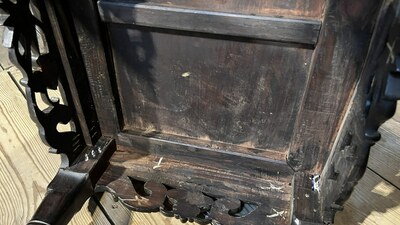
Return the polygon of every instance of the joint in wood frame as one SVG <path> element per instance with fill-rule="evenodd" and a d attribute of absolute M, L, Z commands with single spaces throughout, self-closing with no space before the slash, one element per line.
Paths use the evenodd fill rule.
<path fill-rule="evenodd" d="M 75 213 L 79 211 L 86 200 L 94 194 L 94 189 L 95 185 L 107 167 L 109 160 L 116 148 L 115 142 L 113 139 L 101 138 L 94 147 L 86 149 L 84 153 L 78 157 L 80 161 L 70 167 L 60 169 L 56 176 L 49 185 L 46 195 L 36 212 L 28 224 L 40 224 L 63 225 L 68 223 Z M 90 158 L 85 157 L 89 152 L 90 154 L 95 151 L 99 154 Z"/>

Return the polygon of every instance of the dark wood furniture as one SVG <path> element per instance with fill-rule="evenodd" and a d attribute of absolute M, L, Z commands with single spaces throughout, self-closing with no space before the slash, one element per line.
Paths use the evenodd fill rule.
<path fill-rule="evenodd" d="M 1 0 L 0 7 L 6 15 L 1 18 L 6 29 L 4 44 L 10 48 L 10 56 L 26 75 L 22 82 L 26 87 L 29 108 L 43 138 L 51 147 L 50 151 L 63 155 L 63 163 L 57 175 L 48 187 L 48 193 L 29 224 L 66 224 L 87 198 L 98 192 L 109 191 L 129 209 L 144 212 L 161 211 L 164 215 L 205 224 L 331 224 L 365 169 L 370 146 L 381 138 L 377 130 L 382 123 L 393 115 L 400 93 L 399 1 L 355 0 L 351 1 L 323 0 L 284 1 L 280 0 L 254 0 L 250 1 L 228 0 L 181 1 L 87 0 Z M 66 104 L 48 94 L 48 89 L 61 88 Z M 56 128 L 60 124 L 72 124 L 72 131 L 60 132 Z M 37 103 L 41 99 L 49 105 L 48 109 L 40 109 Z"/>

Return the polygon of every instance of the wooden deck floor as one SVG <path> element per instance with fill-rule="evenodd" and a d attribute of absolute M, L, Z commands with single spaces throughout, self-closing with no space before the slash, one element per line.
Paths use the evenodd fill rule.
<path fill-rule="evenodd" d="M 43 197 L 47 184 L 55 174 L 60 162 L 59 156 L 47 153 L 48 146 L 44 145 L 38 135 L 37 127 L 30 119 L 23 93 L 18 87 L 17 81 L 21 76 L 17 70 L 8 63 L 6 52 L 0 47 L 0 181 L 0 225 L 18 225 L 25 224 L 32 215 Z M 395 225 L 400 224 L 400 138 L 400 109 L 395 117 L 382 126 L 381 131 L 383 138 L 371 151 L 370 160 L 366 174 L 357 186 L 350 199 L 345 206 L 345 210 L 338 214 L 335 225 L 355 225 L 359 224 L 368 225 Z M 155 213 L 150 214 L 132 213 L 123 208 L 119 203 L 114 203 L 109 195 L 102 196 L 103 212 L 92 202 L 88 202 L 69 224 L 78 225 L 106 225 L 110 224 L 123 225 L 135 224 L 141 225 L 182 224 L 177 220 L 163 217 L 159 214 Z"/>

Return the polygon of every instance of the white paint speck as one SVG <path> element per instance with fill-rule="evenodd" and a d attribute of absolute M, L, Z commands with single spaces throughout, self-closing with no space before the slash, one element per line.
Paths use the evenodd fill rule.
<path fill-rule="evenodd" d="M 260 189 L 265 190 L 270 190 L 279 192 L 283 192 L 283 187 L 280 187 L 273 185 L 271 182 L 269 187 L 260 186 Z"/>
<path fill-rule="evenodd" d="M 163 159 L 163 157 L 161 157 L 158 162 L 156 166 L 153 167 L 153 169 L 156 169 L 161 167 L 161 163 Z"/>
<path fill-rule="evenodd" d="M 94 159 L 96 157 L 96 153 L 95 150 L 93 150 L 92 149 L 91 154 Z"/>
<path fill-rule="evenodd" d="M 313 191 L 317 191 L 319 194 L 320 190 L 320 175 L 316 175 L 312 177 L 312 187 Z"/>
<path fill-rule="evenodd" d="M 271 218 L 278 217 L 278 216 L 282 217 L 285 212 L 286 211 L 278 211 L 273 208 L 272 209 L 274 212 L 274 214 L 268 215 L 265 217 Z"/>
<path fill-rule="evenodd" d="M 85 161 L 88 161 L 89 159 L 89 158 L 88 154 L 85 154 Z"/>
<path fill-rule="evenodd" d="M 192 74 L 189 72 L 185 72 L 180 76 L 184 77 L 188 77 Z"/>

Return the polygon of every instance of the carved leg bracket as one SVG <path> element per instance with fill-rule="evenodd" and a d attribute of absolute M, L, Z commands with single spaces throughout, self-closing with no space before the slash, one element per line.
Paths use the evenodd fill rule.
<path fill-rule="evenodd" d="M 393 1 L 387 1 L 382 8 L 371 43 L 368 60 L 366 62 L 353 102 L 343 126 L 342 133 L 337 145 L 321 176 L 321 188 L 323 220 L 325 224 L 333 224 L 336 212 L 343 209 L 343 205 L 350 195 L 358 181 L 363 175 L 367 166 L 370 148 L 382 137 L 378 130 L 380 126 L 394 115 L 396 108 L 397 102 L 400 98 L 400 45 L 396 44 L 400 42 L 400 25 L 399 14 L 400 6 L 399 2 Z"/>
<path fill-rule="evenodd" d="M 108 164 L 108 161 L 116 148 L 114 140 L 102 138 L 97 142 L 95 146 L 91 148 L 87 148 L 85 152 L 78 158 L 81 161 L 70 167 L 60 169 L 57 175 L 49 185 L 48 190 L 44 199 L 32 219 L 28 224 L 31 225 L 47 224 L 56 225 L 63 225 L 68 223 L 75 213 L 79 211 L 84 203 L 90 196 L 94 194 L 94 187 L 101 175 L 105 170 Z"/>

